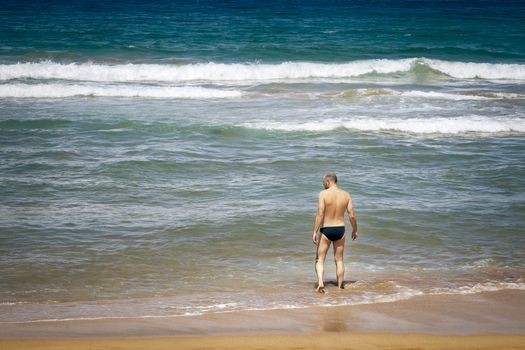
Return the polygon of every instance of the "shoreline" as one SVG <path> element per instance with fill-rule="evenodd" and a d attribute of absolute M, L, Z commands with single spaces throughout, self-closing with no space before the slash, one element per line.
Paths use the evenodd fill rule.
<path fill-rule="evenodd" d="M 4 345 L 7 340 L 20 341 L 35 339 L 96 339 L 121 338 L 237 336 L 280 335 L 342 334 L 381 333 L 398 334 L 414 333 L 441 336 L 468 336 L 484 334 L 504 334 L 525 335 L 525 290 L 502 290 L 498 291 L 461 295 L 423 295 L 400 301 L 346 306 L 317 307 L 293 309 L 238 311 L 189 316 L 150 318 L 136 318 L 54 321 L 42 321 L 19 323 L 2 323 L 0 330 L 0 339 Z"/>

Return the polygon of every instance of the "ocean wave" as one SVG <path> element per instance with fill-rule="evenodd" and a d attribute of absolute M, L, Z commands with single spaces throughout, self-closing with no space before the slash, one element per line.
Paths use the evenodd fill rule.
<path fill-rule="evenodd" d="M 524 98 L 525 95 L 514 93 L 505 93 L 468 91 L 457 93 L 448 93 L 436 91 L 421 91 L 417 90 L 403 91 L 387 88 L 362 88 L 333 93 L 323 93 L 319 95 L 322 97 L 335 98 L 387 96 L 399 96 L 430 99 L 439 99 L 460 101 L 465 100 L 482 100 L 505 99 L 515 99 Z"/>
<path fill-rule="evenodd" d="M 199 86 L 166 86 L 136 85 L 104 85 L 99 83 L 73 84 L 50 83 L 46 84 L 33 84 L 16 83 L 12 84 L 0 84 L 0 98 L 60 98 L 77 96 L 104 97 L 132 97 L 155 98 L 232 98 L 244 96 L 257 96 L 257 93 L 233 89 L 227 89 L 207 88 Z M 525 95 L 516 93 L 466 91 L 459 93 L 448 93 L 436 91 L 420 91 L 416 90 L 402 91 L 386 88 L 363 88 L 331 93 L 307 93 L 308 98 L 366 98 L 380 96 L 398 96 L 414 98 L 461 101 L 466 100 L 524 99 Z M 295 95 L 296 93 L 281 88 L 277 93 L 284 95 Z"/>
<path fill-rule="evenodd" d="M 483 96 L 475 95 L 446 93 L 433 91 L 419 91 L 413 90 L 411 91 L 407 91 L 400 93 L 402 96 L 409 97 L 421 98 L 430 99 L 439 99 L 459 101 L 466 100 L 487 100 L 492 99 L 487 96 Z"/>
<path fill-rule="evenodd" d="M 391 294 L 371 293 L 365 293 L 354 299 L 350 298 L 342 303 L 338 303 L 333 306 L 347 305 L 371 304 L 393 302 L 410 299 L 417 296 L 432 295 L 440 295 L 444 294 L 451 295 L 455 295 L 476 294 L 486 292 L 494 292 L 506 290 L 525 290 L 525 283 L 519 280 L 515 282 L 490 281 L 481 283 L 475 283 L 471 285 L 465 285 L 456 287 L 440 288 L 434 288 L 430 290 L 423 290 L 399 285 L 393 281 L 389 281 L 394 285 L 396 292 Z M 325 306 L 329 305 L 321 305 Z"/>
<path fill-rule="evenodd" d="M 60 98 L 78 96 L 105 97 L 132 97 L 155 98 L 225 98 L 240 97 L 244 92 L 237 90 L 228 90 L 207 88 L 195 86 L 173 87 L 128 85 L 124 86 L 81 85 L 55 84 L 4 84 L 0 85 L 0 98 Z"/>
<path fill-rule="evenodd" d="M 381 119 L 360 117 L 352 119 L 328 119 L 320 121 L 302 122 L 289 122 L 267 121 L 244 123 L 241 126 L 249 128 L 270 130 L 295 132 L 299 131 L 316 132 L 324 132 L 339 129 L 343 129 L 365 131 L 393 131 L 422 134 L 457 134 L 473 132 L 482 133 L 525 132 L 525 119 L 507 119 L 503 120 L 477 116 L 472 116 L 468 117 L 446 118 L 443 117 L 429 118 L 411 118 L 403 119 L 399 118 Z"/>
<path fill-rule="evenodd" d="M 359 89 L 355 89 L 332 93 L 322 93 L 321 96 L 324 97 L 335 97 L 339 98 L 354 97 L 366 97 L 379 96 L 398 95 L 402 93 L 393 89 L 385 88 L 361 88 Z"/>
<path fill-rule="evenodd" d="M 16 305 L 27 304 L 30 302 L 22 301 L 0 301 L 0 307 L 3 306 L 9 306 Z"/>
<path fill-rule="evenodd" d="M 63 64 L 50 61 L 38 62 L 28 62 L 0 65 L 0 80 L 23 79 L 27 78 L 36 79 L 55 79 L 79 81 L 99 81 L 112 82 L 145 81 L 180 82 L 189 81 L 240 81 L 279 80 L 313 78 L 346 78 L 357 77 L 369 74 L 388 74 L 413 71 L 422 67 L 454 78 L 465 79 L 479 78 L 486 79 L 525 80 L 525 65 L 519 64 L 481 63 L 448 61 L 423 58 L 408 58 L 404 59 L 381 59 L 359 60 L 343 63 L 291 62 L 285 62 L 274 64 L 250 63 L 232 63 L 228 64 L 211 62 L 180 65 L 166 64 L 125 64 L 107 65 L 91 63 L 77 63 Z"/>
<path fill-rule="evenodd" d="M 475 294 L 485 292 L 491 292 L 503 290 L 525 290 L 525 283 L 521 282 L 487 282 L 483 283 L 478 283 L 471 285 L 467 286 L 463 286 L 455 288 L 437 288 L 428 294 Z"/>
<path fill-rule="evenodd" d="M 521 64 L 508 64 L 486 63 L 458 62 L 429 59 L 423 59 L 420 63 L 428 66 L 432 69 L 448 75 L 455 78 L 466 79 L 471 79 L 476 78 L 496 80 L 502 79 L 515 80 L 525 80 L 525 65 Z"/>
<path fill-rule="evenodd" d="M 518 93 L 504 92 L 500 92 L 480 91 L 466 91 L 461 94 L 475 96 L 485 97 L 489 99 L 525 99 L 525 94 Z"/>

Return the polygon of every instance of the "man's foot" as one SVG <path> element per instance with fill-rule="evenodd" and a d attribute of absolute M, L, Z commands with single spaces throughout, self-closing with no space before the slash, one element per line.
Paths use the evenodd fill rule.
<path fill-rule="evenodd" d="M 323 294 L 327 292 L 324 289 L 324 284 L 323 286 L 319 285 L 316 290 L 316 292 Z"/>

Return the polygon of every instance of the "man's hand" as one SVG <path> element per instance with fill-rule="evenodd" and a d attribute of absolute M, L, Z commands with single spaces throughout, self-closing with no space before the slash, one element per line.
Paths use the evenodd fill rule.
<path fill-rule="evenodd" d="M 357 231 L 355 230 L 353 230 L 351 236 L 353 241 L 357 239 L 358 235 L 357 236 Z"/>
<path fill-rule="evenodd" d="M 318 236 L 316 232 L 314 232 L 313 235 L 312 239 L 314 244 L 317 246 L 318 244 Z"/>

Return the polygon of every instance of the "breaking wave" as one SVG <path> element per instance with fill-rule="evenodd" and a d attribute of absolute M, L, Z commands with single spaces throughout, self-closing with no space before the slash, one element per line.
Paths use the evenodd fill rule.
<path fill-rule="evenodd" d="M 66 64 L 47 61 L 33 63 L 27 62 L 14 64 L 0 65 L 0 80 L 23 79 L 56 79 L 78 81 L 99 81 L 112 82 L 145 81 L 179 82 L 188 81 L 230 81 L 279 80 L 313 78 L 342 78 L 357 77 L 369 74 L 388 74 L 413 71 L 421 67 L 436 72 L 458 79 L 470 79 L 477 78 L 486 79 L 525 80 L 525 65 L 520 64 L 481 63 L 448 61 L 422 58 L 408 58 L 406 59 L 382 59 L 360 60 L 343 63 L 286 62 L 275 64 L 247 63 L 234 63 L 228 64 L 211 62 L 180 65 L 166 64 L 123 64 L 109 65 L 90 63 L 74 63 Z"/>
<path fill-rule="evenodd" d="M 245 123 L 241 125 L 248 128 L 282 131 L 295 131 L 324 132 L 339 129 L 343 129 L 365 131 L 392 131 L 423 134 L 457 134 L 474 132 L 479 133 L 525 132 L 525 119 L 518 118 L 501 120 L 478 116 L 464 116 L 466 117 L 448 118 L 441 117 L 431 118 L 406 118 L 408 119 L 394 118 L 384 119 L 359 117 L 352 119 L 328 119 L 320 121 L 300 122 L 289 122 L 267 121 Z"/>

